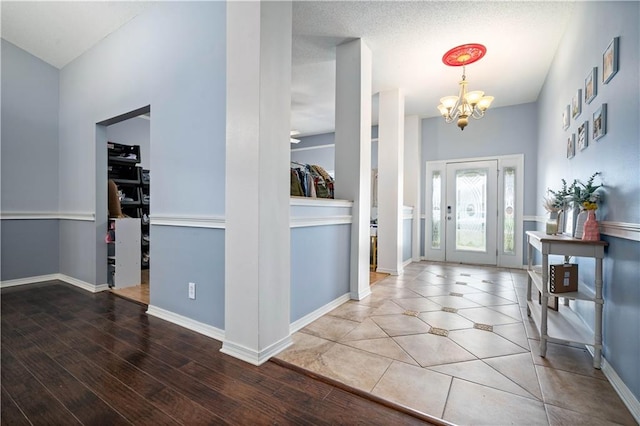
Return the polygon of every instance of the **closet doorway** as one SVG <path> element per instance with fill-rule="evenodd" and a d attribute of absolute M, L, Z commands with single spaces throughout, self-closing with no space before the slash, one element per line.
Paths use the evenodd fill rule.
<path fill-rule="evenodd" d="M 150 174 L 150 108 L 147 107 L 128 114 L 121 120 L 114 119 L 103 124 L 107 143 L 102 149 L 106 150 L 107 170 L 107 202 L 108 212 L 105 241 L 107 245 L 107 281 L 112 292 L 117 295 L 145 305 L 149 304 L 151 287 L 150 282 L 151 243 L 150 222 Z"/>
<path fill-rule="evenodd" d="M 426 260 L 484 265 L 504 267 L 522 267 L 523 222 L 524 162 L 524 155 L 514 155 L 489 158 L 466 159 L 443 161 L 431 161 L 426 163 L 424 249 Z"/>

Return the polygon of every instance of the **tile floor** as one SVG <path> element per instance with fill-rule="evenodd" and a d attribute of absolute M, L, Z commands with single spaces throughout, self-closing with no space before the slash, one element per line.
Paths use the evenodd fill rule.
<path fill-rule="evenodd" d="M 545 359 L 537 355 L 539 334 L 526 313 L 526 271 L 426 262 L 408 264 L 402 276 L 390 276 L 372 285 L 372 295 L 363 301 L 349 301 L 293 335 L 294 344 L 278 356 L 282 360 L 391 401 L 459 425 L 505 425 L 579 425 L 637 424 L 601 371 L 593 368 L 591 355 L 582 347 L 550 344 Z"/>

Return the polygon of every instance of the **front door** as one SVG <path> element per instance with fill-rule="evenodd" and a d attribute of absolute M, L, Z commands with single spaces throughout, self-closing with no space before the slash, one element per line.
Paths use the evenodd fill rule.
<path fill-rule="evenodd" d="M 446 261 L 451 262 L 491 265 L 497 265 L 497 220 L 498 216 L 497 179 L 498 160 L 451 163 L 446 164 L 446 195 L 444 207 L 444 215 L 446 219 L 445 241 Z"/>

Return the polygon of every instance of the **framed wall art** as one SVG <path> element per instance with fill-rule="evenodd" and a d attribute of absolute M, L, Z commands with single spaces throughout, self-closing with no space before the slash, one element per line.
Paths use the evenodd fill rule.
<path fill-rule="evenodd" d="M 574 121 L 581 113 L 582 109 L 582 90 L 580 89 L 579 88 L 576 94 L 572 99 L 571 108 L 571 117 Z"/>
<path fill-rule="evenodd" d="M 579 150 L 581 151 L 587 148 L 588 146 L 588 120 L 582 123 L 578 128 L 577 133 L 577 145 Z"/>
<path fill-rule="evenodd" d="M 601 138 L 605 135 L 607 131 L 606 120 L 606 110 L 607 104 L 602 104 L 593 114 L 593 121 L 592 140 L 595 141 Z"/>
<path fill-rule="evenodd" d="M 567 142 L 566 148 L 567 154 L 567 158 L 570 159 L 574 157 L 575 155 L 575 134 L 572 134 L 568 137 Z"/>
<path fill-rule="evenodd" d="M 602 62 L 603 66 L 602 79 L 603 84 L 607 84 L 615 75 L 618 71 L 618 53 L 619 37 L 615 37 L 608 46 L 604 52 Z"/>
<path fill-rule="evenodd" d="M 570 105 L 567 105 L 564 110 L 562 116 L 563 129 L 565 130 L 569 128 L 570 120 Z"/>
<path fill-rule="evenodd" d="M 597 67 L 593 67 L 592 69 L 585 79 L 584 94 L 584 98 L 585 104 L 589 104 L 597 95 Z"/>

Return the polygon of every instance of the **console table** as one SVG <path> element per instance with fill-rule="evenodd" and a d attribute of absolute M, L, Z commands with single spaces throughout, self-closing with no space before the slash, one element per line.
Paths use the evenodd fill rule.
<path fill-rule="evenodd" d="M 602 292 L 603 286 L 602 269 L 604 254 L 604 249 L 608 244 L 604 241 L 585 241 L 562 235 L 548 235 L 543 232 L 533 231 L 527 231 L 528 253 L 527 314 L 534 319 L 539 328 L 540 334 L 540 357 L 546 357 L 547 342 L 565 343 L 570 342 L 593 346 L 594 350 L 593 366 L 599 370 L 601 366 L 602 338 L 602 315 L 604 302 Z M 549 293 L 549 255 L 554 255 L 595 258 L 595 294 L 580 281 L 577 292 L 555 293 Z M 574 300 L 586 300 L 594 303 L 595 315 L 594 333 L 593 334 L 567 304 L 569 299 Z M 559 307 L 558 311 L 549 311 L 548 306 L 549 297 L 561 297 L 565 299 L 566 307 Z M 534 250 L 540 251 L 542 258 L 542 267 L 533 266 Z M 530 296 L 533 283 L 542 296 L 540 304 Z"/>

